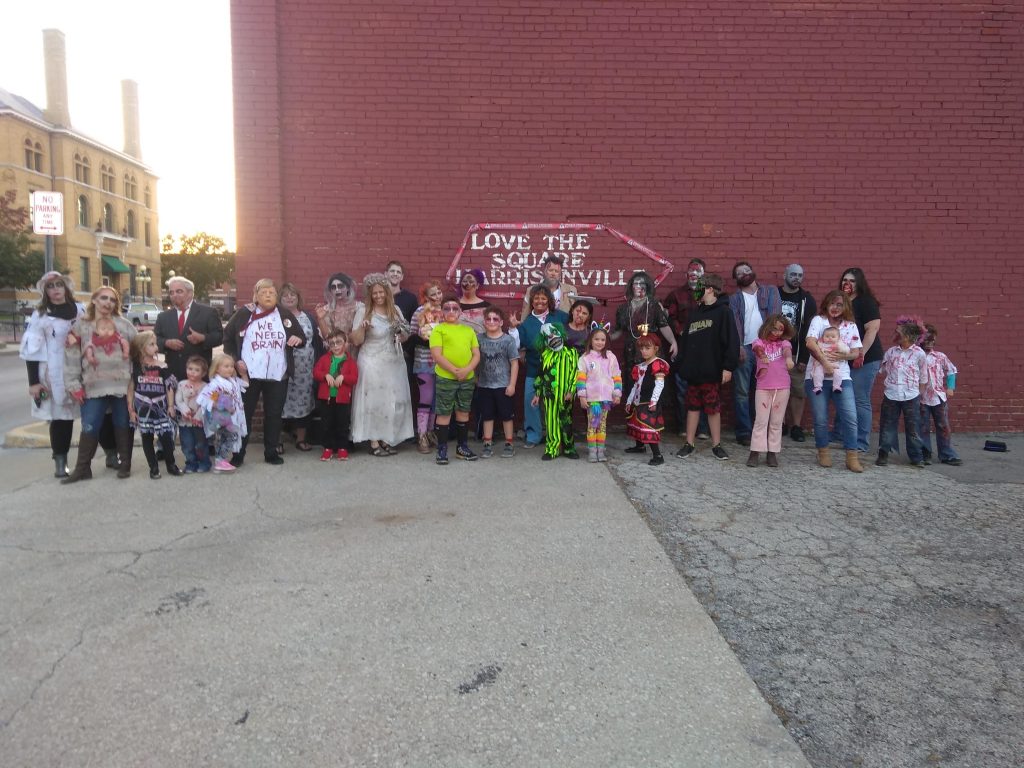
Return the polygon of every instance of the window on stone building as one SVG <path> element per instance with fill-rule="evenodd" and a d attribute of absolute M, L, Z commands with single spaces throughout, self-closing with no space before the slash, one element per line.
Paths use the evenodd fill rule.
<path fill-rule="evenodd" d="M 87 156 L 83 156 L 82 161 L 82 184 L 91 185 L 91 168 L 90 161 Z"/>
<path fill-rule="evenodd" d="M 114 232 L 114 224 L 113 209 L 111 204 L 108 203 L 103 206 L 103 229 L 107 232 Z"/>
<path fill-rule="evenodd" d="M 30 170 L 42 172 L 42 145 L 38 142 L 33 143 L 32 139 L 25 139 L 25 167 Z"/>
<path fill-rule="evenodd" d="M 151 193 L 148 184 L 144 189 L 144 199 L 145 205 L 148 209 L 152 207 L 151 202 Z"/>
<path fill-rule="evenodd" d="M 151 245 L 151 225 L 149 221 L 144 222 L 144 240 L 145 246 L 150 247 Z"/>
<path fill-rule="evenodd" d="M 82 227 L 88 227 L 90 223 L 89 200 L 84 194 L 77 197 L 77 211 L 78 225 Z"/>
<path fill-rule="evenodd" d="M 137 200 L 137 182 L 135 177 L 125 173 L 124 180 L 124 196 L 131 200 Z"/>
<path fill-rule="evenodd" d="M 115 177 L 113 167 L 102 163 L 101 168 L 101 186 L 104 191 L 115 193 Z"/>
<path fill-rule="evenodd" d="M 126 215 L 126 226 L 127 236 L 131 238 L 136 238 L 136 229 L 135 216 L 133 211 L 129 210 Z"/>
<path fill-rule="evenodd" d="M 87 257 L 80 257 L 80 281 L 81 291 L 86 292 L 91 292 L 90 269 L 90 259 Z"/>

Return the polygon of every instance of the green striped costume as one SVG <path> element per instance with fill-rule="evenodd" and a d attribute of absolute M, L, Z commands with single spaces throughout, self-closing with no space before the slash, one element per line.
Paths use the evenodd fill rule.
<path fill-rule="evenodd" d="M 576 451 L 572 426 L 572 408 L 578 370 L 578 352 L 572 347 L 564 346 L 556 351 L 546 347 L 541 351 L 541 371 L 535 381 L 535 388 L 543 404 L 543 418 L 546 435 L 545 452 L 554 457 L 559 455 L 560 449 L 567 456 L 576 456 Z"/>

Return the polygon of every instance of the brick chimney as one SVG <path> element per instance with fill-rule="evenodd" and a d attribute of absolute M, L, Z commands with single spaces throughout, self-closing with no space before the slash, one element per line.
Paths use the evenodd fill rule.
<path fill-rule="evenodd" d="M 132 80 L 121 80 L 124 135 L 124 153 L 132 157 L 141 160 L 141 150 L 139 120 L 138 84 Z"/>
<path fill-rule="evenodd" d="M 71 126 L 68 103 L 67 77 L 65 43 L 65 35 L 58 29 L 47 29 L 43 31 L 44 43 L 44 54 L 47 100 L 47 105 L 43 115 L 46 120 L 58 127 L 67 128 Z"/>

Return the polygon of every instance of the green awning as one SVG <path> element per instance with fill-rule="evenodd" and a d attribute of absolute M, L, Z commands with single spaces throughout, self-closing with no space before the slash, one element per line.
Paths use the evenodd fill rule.
<path fill-rule="evenodd" d="M 102 255 L 102 260 L 105 267 L 110 271 L 114 273 L 130 273 L 130 268 L 119 259 L 115 257 L 106 255 Z"/>

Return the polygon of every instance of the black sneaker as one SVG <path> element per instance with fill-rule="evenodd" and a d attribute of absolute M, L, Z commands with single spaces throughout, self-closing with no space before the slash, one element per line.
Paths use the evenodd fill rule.
<path fill-rule="evenodd" d="M 683 459 L 687 458 L 694 454 L 695 450 L 695 446 L 689 443 L 685 443 L 675 454 L 676 457 Z"/>
<path fill-rule="evenodd" d="M 942 459 L 940 463 L 952 466 L 961 466 L 964 462 L 959 458 L 948 458 L 946 459 Z"/>
<path fill-rule="evenodd" d="M 790 430 L 790 437 L 793 441 L 798 442 L 804 442 L 806 438 L 804 430 L 799 426 L 793 426 Z"/>
<path fill-rule="evenodd" d="M 664 464 L 664 459 L 663 455 L 658 455 L 652 457 L 648 462 L 649 465 L 654 466 L 659 466 Z"/>
<path fill-rule="evenodd" d="M 911 462 L 910 466 L 921 469 L 925 468 L 925 463 L 922 459 L 922 461 L 915 462 Z"/>
<path fill-rule="evenodd" d="M 150 467 L 149 473 L 150 479 L 161 479 L 161 474 L 160 470 L 158 466 Z"/>
<path fill-rule="evenodd" d="M 711 451 L 714 457 L 719 460 L 728 460 L 730 458 L 720 444 L 712 447 Z M 749 438 L 746 443 L 749 445 Z"/>
<path fill-rule="evenodd" d="M 265 457 L 265 463 L 277 466 L 285 464 L 283 458 L 275 453 L 271 455 Z"/>
<path fill-rule="evenodd" d="M 646 446 L 643 444 L 638 444 L 624 449 L 624 453 L 635 454 L 639 454 L 646 453 Z"/>
<path fill-rule="evenodd" d="M 740 446 L 749 447 L 751 443 L 750 436 L 745 436 L 743 437 L 737 437 L 736 441 Z"/>
<path fill-rule="evenodd" d="M 468 448 L 468 445 L 459 445 L 456 450 L 456 454 L 457 458 L 469 461 L 475 461 L 479 458 L 472 450 Z"/>
<path fill-rule="evenodd" d="M 888 462 L 888 452 L 879 450 L 875 463 L 876 466 L 887 466 Z"/>

